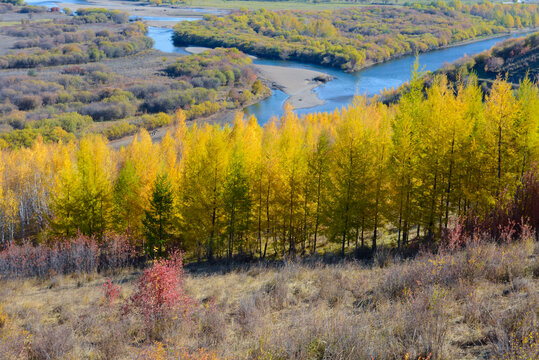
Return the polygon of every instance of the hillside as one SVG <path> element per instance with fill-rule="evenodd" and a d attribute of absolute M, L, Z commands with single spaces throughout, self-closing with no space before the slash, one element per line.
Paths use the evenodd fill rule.
<path fill-rule="evenodd" d="M 492 48 L 473 57 L 465 57 L 450 65 L 445 66 L 440 72 L 447 74 L 450 80 L 457 80 L 458 74 L 465 75 L 473 72 L 478 76 L 479 80 L 494 80 L 499 76 L 503 77 L 507 76 L 508 81 L 517 84 L 528 75 L 531 81 L 535 82 L 539 81 L 539 33 L 535 33 L 524 37 L 508 39 Z"/>
<path fill-rule="evenodd" d="M 539 285 L 539 245 L 529 238 L 512 244 L 496 245 L 485 243 L 472 245 L 465 250 L 424 255 L 412 260 L 402 260 L 386 251 L 380 252 L 373 263 L 346 262 L 332 265 L 321 262 L 305 263 L 283 263 L 234 268 L 221 267 L 193 268 L 183 278 L 186 297 L 180 304 L 189 311 L 147 322 L 141 313 L 124 310 L 141 285 L 137 280 L 140 270 L 115 272 L 109 285 L 105 274 L 82 273 L 0 281 L 0 346 L 2 359 L 134 359 L 145 360 L 292 359 L 296 360 L 313 359 L 537 359 L 539 344 L 538 331 Z"/>

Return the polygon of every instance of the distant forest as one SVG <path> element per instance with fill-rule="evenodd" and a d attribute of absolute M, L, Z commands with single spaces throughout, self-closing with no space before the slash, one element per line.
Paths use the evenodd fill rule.
<path fill-rule="evenodd" d="M 388 60 L 402 55 L 423 52 L 462 41 L 518 29 L 539 27 L 539 6 L 530 4 L 505 5 L 489 3 L 464 5 L 459 1 L 439 2 L 425 4 L 416 3 L 402 7 L 382 6 L 371 6 L 319 11 L 274 11 L 260 10 L 254 11 L 240 10 L 226 16 L 205 16 L 202 21 L 178 23 L 175 28 L 175 43 L 179 45 L 192 44 L 213 47 L 236 47 L 244 52 L 264 57 L 296 60 L 341 68 L 348 71 L 354 71 L 371 64 Z M 226 32 L 220 31 L 226 27 Z"/>

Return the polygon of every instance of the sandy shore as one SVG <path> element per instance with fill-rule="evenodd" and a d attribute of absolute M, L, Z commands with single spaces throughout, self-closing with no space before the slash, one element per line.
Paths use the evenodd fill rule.
<path fill-rule="evenodd" d="M 212 48 L 204 47 L 190 46 L 185 48 L 185 51 L 192 54 L 199 54 L 203 52 L 211 49 Z"/>
<path fill-rule="evenodd" d="M 266 79 L 271 87 L 279 89 L 291 96 L 287 101 L 296 109 L 308 108 L 324 104 L 324 103 L 313 90 L 325 82 L 332 78 L 328 75 L 321 72 L 303 69 L 266 65 L 260 65 L 256 64 L 254 67 L 262 79 Z"/>

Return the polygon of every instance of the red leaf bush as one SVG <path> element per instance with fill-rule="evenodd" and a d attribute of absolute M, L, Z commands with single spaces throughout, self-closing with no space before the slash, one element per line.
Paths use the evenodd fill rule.
<path fill-rule="evenodd" d="M 472 213 L 462 219 L 462 226 L 464 226 L 464 233 L 469 236 L 480 233 L 483 237 L 487 237 L 491 240 L 501 242 L 507 242 L 528 236 L 532 236 L 539 240 L 539 174 L 538 169 L 535 165 L 523 175 L 520 183 L 513 196 L 508 196 L 506 192 L 502 192 L 493 207 L 484 215 Z"/>
<path fill-rule="evenodd" d="M 174 253 L 170 260 L 159 260 L 153 263 L 151 267 L 146 269 L 138 280 L 137 287 L 125 308 L 126 312 L 132 311 L 136 311 L 142 314 L 147 325 L 152 326 L 162 320 L 171 319 L 177 314 L 184 317 L 188 317 L 193 304 L 192 300 L 185 292 L 183 288 L 184 277 L 183 262 L 183 255 L 180 253 Z"/>
<path fill-rule="evenodd" d="M 121 288 L 117 285 L 113 284 L 110 278 L 108 277 L 107 276 L 107 280 L 103 285 L 102 284 L 105 297 L 106 300 L 109 306 L 112 306 L 115 301 L 119 296 L 121 291 Z"/>

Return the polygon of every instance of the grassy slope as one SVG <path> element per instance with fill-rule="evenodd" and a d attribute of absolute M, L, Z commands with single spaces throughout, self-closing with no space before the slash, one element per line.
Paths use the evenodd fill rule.
<path fill-rule="evenodd" d="M 477 245 L 467 250 L 451 254 L 423 256 L 411 261 L 402 262 L 381 253 L 372 265 L 353 263 L 330 265 L 303 265 L 292 263 L 282 266 L 257 266 L 229 271 L 217 268 L 206 268 L 190 274 L 186 280 L 187 291 L 198 303 L 190 323 L 177 319 L 159 327 L 151 342 L 147 340 L 142 320 L 134 315 L 121 315 L 119 303 L 111 308 L 104 303 L 101 285 L 105 280 L 102 275 L 84 275 L 0 282 L 0 300 L 8 317 L 0 328 L 0 347 L 7 353 L 17 350 L 27 335 L 27 348 L 36 359 L 52 355 L 63 359 L 136 358 L 140 350 L 158 341 L 171 349 L 180 345 L 193 349 L 205 348 L 220 358 L 237 359 L 313 359 L 404 358 L 408 352 L 411 359 L 429 353 L 445 359 L 484 358 L 506 354 L 508 349 L 523 348 L 513 339 L 527 336 L 538 328 L 539 296 L 539 244 L 528 241 L 507 246 Z M 123 286 L 121 298 L 125 299 L 132 291 L 137 273 L 125 272 L 112 277 Z M 26 351 L 14 358 L 25 359 Z"/>

